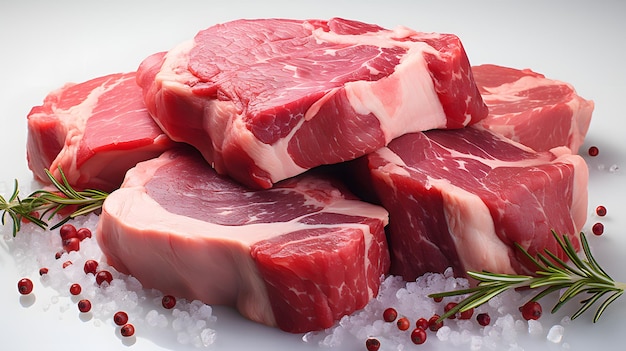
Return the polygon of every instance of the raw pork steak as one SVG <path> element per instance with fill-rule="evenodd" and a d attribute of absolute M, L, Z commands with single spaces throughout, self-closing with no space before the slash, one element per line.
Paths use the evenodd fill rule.
<path fill-rule="evenodd" d="M 478 121 L 487 115 L 487 110 L 475 85 L 467 57 L 459 39 L 451 34 L 420 33 L 404 27 L 388 30 L 372 24 L 334 18 L 329 20 L 295 20 L 279 19 L 239 20 L 211 27 L 198 33 L 195 38 L 176 47 L 165 54 L 156 54 L 144 60 L 138 71 L 139 84 L 143 87 L 147 106 L 161 127 L 173 140 L 186 142 L 196 147 L 220 174 L 227 174 L 250 187 L 269 188 L 274 183 L 319 165 L 350 160 L 375 150 L 403 133 L 439 128 L 458 128 Z"/>
<path fill-rule="evenodd" d="M 278 183 L 273 189 L 254 191 L 216 173 L 196 151 L 167 151 L 159 158 L 141 163 L 129 171 L 121 188 L 110 195 L 105 202 L 97 232 L 98 241 L 109 262 L 118 269 L 136 277 L 146 286 L 191 299 L 198 299 L 210 304 L 233 305 L 247 318 L 291 332 L 303 332 L 330 327 L 336 320 L 361 308 L 377 294 L 381 277 L 389 268 L 389 259 L 384 230 L 389 217 L 383 208 L 360 201 L 329 178 L 307 174 Z"/>
<path fill-rule="evenodd" d="M 71 184 L 79 188 L 93 188 L 109 191 L 119 187 L 126 171 L 140 161 L 156 157 L 174 144 L 159 128 L 150 116 L 144 104 L 141 90 L 137 85 L 134 73 L 114 74 L 97 78 L 78 84 L 68 84 L 48 95 L 41 106 L 33 107 L 28 115 L 27 157 L 29 166 L 37 180 L 50 183 L 43 169 L 50 169 L 55 176 L 59 178 L 58 167 L 61 167 Z"/>
<path fill-rule="evenodd" d="M 391 273 L 403 276 L 407 280 L 412 280 L 426 272 L 442 272 L 448 267 L 452 267 L 456 275 L 464 275 L 467 270 L 488 270 L 501 273 L 528 272 L 524 255 L 513 247 L 518 242 L 533 255 L 546 248 L 565 258 L 551 234 L 551 230 L 569 235 L 575 245 L 579 245 L 578 234 L 586 220 L 588 171 L 585 161 L 564 147 L 554 149 L 550 152 L 536 152 L 486 130 L 469 127 L 452 131 L 436 131 L 408 134 L 398 138 L 385 147 L 360 159 L 353 165 L 370 170 L 373 187 L 380 202 L 390 213 L 388 236 L 392 262 Z"/>
<path fill-rule="evenodd" d="M 577 153 L 584 140 L 590 124 L 594 103 L 579 96 L 570 84 L 547 78 L 543 75 L 527 69 L 521 70 L 494 65 L 481 65 L 472 67 L 475 79 L 483 98 L 489 109 L 489 116 L 477 124 L 482 127 L 495 132 L 532 148 L 537 151 L 547 151 L 554 147 L 565 146 L 569 147 L 573 153 Z"/>

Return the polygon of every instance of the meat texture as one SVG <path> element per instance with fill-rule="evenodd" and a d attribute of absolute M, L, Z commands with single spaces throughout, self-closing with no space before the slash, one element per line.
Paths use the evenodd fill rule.
<path fill-rule="evenodd" d="M 370 172 L 370 186 L 375 189 L 376 197 L 390 213 L 388 236 L 392 262 L 391 273 L 403 276 L 407 280 L 413 280 L 426 272 L 441 272 L 451 266 L 460 277 L 468 270 L 508 273 L 528 273 L 532 265 L 513 244 L 518 243 L 533 255 L 545 248 L 565 258 L 551 234 L 552 230 L 569 236 L 577 249 L 579 245 L 578 234 L 586 220 L 588 171 L 585 161 L 564 147 L 554 149 L 550 152 L 537 152 L 483 129 L 470 127 L 458 130 L 407 134 L 392 141 L 389 145 L 352 163 L 361 172 Z"/>
<path fill-rule="evenodd" d="M 58 167 L 62 169 L 70 184 L 78 188 L 93 188 L 109 191 L 119 187 L 127 170 L 137 163 L 157 156 L 174 145 L 152 119 L 144 104 L 141 90 L 136 83 L 135 72 L 123 74 L 113 74 L 97 78 L 78 84 L 70 83 L 51 93 L 45 98 L 43 105 L 33 107 L 28 115 L 27 157 L 29 167 L 37 180 L 50 184 L 44 170 L 49 168 L 55 177 L 60 178 Z"/>
<path fill-rule="evenodd" d="M 497 133 L 539 151 L 547 151 L 555 147 L 566 146 L 576 153 L 583 142 L 590 124 L 594 103 L 579 96 L 570 84 L 547 78 L 543 75 L 527 69 L 521 70 L 495 65 L 488 64 L 472 67 L 476 83 L 489 110 L 489 116 L 476 125 Z"/>
<path fill-rule="evenodd" d="M 381 279 L 389 268 L 389 256 L 384 231 L 388 218 L 387 210 L 359 200 L 331 178 L 321 175 L 304 174 L 279 183 L 273 189 L 257 191 L 251 190 L 228 178 L 219 176 L 196 151 L 167 151 L 159 158 L 141 163 L 129 171 L 121 188 L 110 195 L 105 202 L 97 231 L 97 239 L 109 262 L 119 270 L 133 275 L 146 286 L 189 299 L 198 299 L 210 304 L 235 306 L 246 318 L 291 332 L 304 332 L 329 327 L 340 318 L 361 308 L 377 294 Z"/>
<path fill-rule="evenodd" d="M 251 188 L 270 188 L 273 183 L 301 173 L 316 166 L 350 160 L 373 151 L 405 133 L 438 128 L 459 128 L 478 121 L 487 115 L 487 110 L 475 85 L 468 59 L 459 38 L 450 34 L 420 33 L 405 27 L 388 30 L 376 25 L 336 18 L 328 20 L 299 20 L 277 19 L 241 20 L 220 24 L 199 32 L 194 39 L 181 44 L 168 52 L 152 55 L 139 66 L 138 82 L 144 89 L 146 105 L 161 127 L 173 140 L 186 142 L 196 147 L 219 174 L 227 174 Z"/>

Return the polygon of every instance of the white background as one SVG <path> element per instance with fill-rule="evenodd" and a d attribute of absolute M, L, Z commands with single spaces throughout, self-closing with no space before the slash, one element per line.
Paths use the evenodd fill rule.
<path fill-rule="evenodd" d="M 586 156 L 590 169 L 589 227 L 596 219 L 590 211 L 601 203 L 609 209 L 609 215 L 603 219 L 606 235 L 591 238 L 592 249 L 603 266 L 618 280 L 625 281 L 626 221 L 624 169 L 626 165 L 624 106 L 626 87 L 626 3 L 618 1 L 389 1 L 218 1 L 21 1 L 0 3 L 0 193 L 7 194 L 15 177 L 27 185 L 32 179 L 25 160 L 26 116 L 32 106 L 40 104 L 47 93 L 68 81 L 79 82 L 110 73 L 135 70 L 143 58 L 157 51 L 166 50 L 212 24 L 240 18 L 283 17 L 306 19 L 338 16 L 391 27 L 402 24 L 417 30 L 455 33 L 462 39 L 472 64 L 493 63 L 519 68 L 529 67 L 550 77 L 572 83 L 583 97 L 594 100 L 596 107 L 587 140 L 580 153 L 592 145 L 598 145 L 601 155 L 592 159 Z M 134 345 L 126 347 L 106 328 L 98 328 L 77 318 L 75 312 L 62 315 L 52 312 L 44 313 L 36 304 L 27 308 L 20 305 L 16 287 L 19 274 L 5 243 L 0 244 L 0 350 L 48 349 L 52 350 L 181 349 L 175 342 L 148 336 L 138 338 Z M 218 349 L 295 350 L 318 349 L 311 345 L 301 344 L 299 335 L 291 335 L 245 321 L 227 309 L 218 309 Z M 626 329 L 626 298 L 617 301 L 596 325 L 592 325 L 589 315 L 583 316 L 566 329 L 565 339 L 571 350 L 587 350 L 595 348 L 617 349 Z M 518 341 L 528 349 L 563 349 L 563 345 L 530 338 Z M 420 349 L 440 349 L 445 346 L 430 343 Z M 609 173 L 608 168 L 614 164 L 622 169 Z"/>

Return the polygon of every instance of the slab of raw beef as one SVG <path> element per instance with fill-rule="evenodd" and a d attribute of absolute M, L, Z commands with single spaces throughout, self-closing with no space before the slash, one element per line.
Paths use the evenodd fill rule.
<path fill-rule="evenodd" d="M 516 241 L 533 254 L 546 248 L 564 258 L 550 231 L 569 235 L 577 248 L 579 244 L 578 234 L 586 221 L 588 169 L 584 160 L 564 147 L 554 149 L 550 152 L 537 152 L 483 129 L 469 127 L 452 131 L 433 131 L 405 135 L 394 140 L 389 145 L 354 162 L 352 166 L 365 175 L 370 172 L 370 181 L 378 199 L 389 212 L 390 223 L 387 228 L 392 264 L 390 272 L 411 281 L 426 272 L 441 272 L 452 266 L 456 275 L 464 275 L 467 270 L 486 270 L 503 273 L 528 272 L 529 263 L 514 245 Z"/>
<path fill-rule="evenodd" d="M 269 188 L 274 183 L 319 165 L 350 160 L 375 150 L 403 133 L 439 128 L 460 128 L 486 117 L 487 110 L 475 85 L 467 57 L 458 37 L 450 34 L 420 33 L 404 27 L 388 30 L 372 24 L 334 18 L 329 20 L 300 20 L 278 19 L 240 20 L 216 25 L 200 32 L 192 39 L 163 54 L 156 54 L 146 59 L 139 68 L 138 80 L 144 91 L 147 106 L 161 127 L 173 140 L 186 142 L 196 147 L 220 174 L 227 174 L 250 187 Z"/>
<path fill-rule="evenodd" d="M 111 194 L 105 202 L 97 231 L 98 241 L 109 262 L 119 270 L 133 275 L 145 285 L 177 296 L 201 300 L 209 304 L 233 305 L 247 318 L 291 332 L 303 332 L 329 327 L 343 316 L 363 307 L 377 293 L 382 275 L 388 271 L 389 257 L 384 231 L 388 218 L 387 211 L 381 207 L 362 202 L 333 180 L 322 175 L 306 174 L 278 183 L 270 190 L 254 191 L 216 173 L 195 150 L 165 152 L 161 157 L 141 163 L 129 171 L 122 187 Z"/>
<path fill-rule="evenodd" d="M 78 84 L 70 83 L 51 93 L 45 98 L 43 105 L 33 107 L 28 115 L 27 157 L 29 166 L 37 180 L 50 183 L 43 169 L 50 169 L 58 179 L 58 167 L 61 167 L 71 184 L 79 188 L 93 188 L 109 191 L 119 187 L 126 171 L 140 161 L 156 157 L 174 144 L 159 128 L 150 116 L 144 104 L 141 91 L 133 73 L 113 74 L 97 78 Z"/>
<path fill-rule="evenodd" d="M 547 151 L 554 147 L 567 146 L 576 154 L 583 142 L 590 124 L 594 103 L 579 96 L 570 84 L 547 78 L 543 75 L 527 69 L 522 70 L 494 65 L 481 65 L 472 67 L 476 83 L 489 110 L 488 117 L 479 122 L 479 126 L 498 133 L 532 148 L 537 151 Z"/>

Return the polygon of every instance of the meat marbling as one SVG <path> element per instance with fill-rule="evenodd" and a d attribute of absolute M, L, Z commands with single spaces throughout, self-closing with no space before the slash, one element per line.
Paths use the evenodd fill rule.
<path fill-rule="evenodd" d="M 390 223 L 387 228 L 392 264 L 390 272 L 411 280 L 427 272 L 441 272 L 451 266 L 457 275 L 464 275 L 467 270 L 488 270 L 501 273 L 528 273 L 528 268 L 532 268 L 521 252 L 513 246 L 518 243 L 534 255 L 546 248 L 565 258 L 551 234 L 551 230 L 570 236 L 575 246 L 579 247 L 578 233 L 586 221 L 588 169 L 583 159 L 565 147 L 556 148 L 549 152 L 537 152 L 484 129 L 469 127 L 452 131 L 432 131 L 408 134 L 394 140 L 388 145 L 352 163 L 353 171 L 363 175 L 370 171 L 369 187 L 374 189 L 376 199 L 390 212 Z"/>
<path fill-rule="evenodd" d="M 115 191 L 106 199 L 97 230 L 97 239 L 109 263 L 121 271 L 136 276 L 145 286 L 190 299 L 198 299 L 210 304 L 233 305 L 247 318 L 291 332 L 303 332 L 330 327 L 336 320 L 361 308 L 377 294 L 381 277 L 388 271 L 389 259 L 384 230 L 388 220 L 387 210 L 359 200 L 333 180 L 322 175 L 305 174 L 276 184 L 273 189 L 257 191 L 251 190 L 228 178 L 217 175 L 197 152 L 185 149 L 168 151 L 156 159 L 140 163 L 129 171 L 121 188 Z"/>
<path fill-rule="evenodd" d="M 527 69 L 522 70 L 489 64 L 472 67 L 476 83 L 489 110 L 488 117 L 478 122 L 478 126 L 495 132 L 538 151 L 547 151 L 554 147 L 567 146 L 576 154 L 583 142 L 590 124 L 594 103 L 579 96 L 570 84 L 560 81 L 547 78 L 543 75 Z"/>
<path fill-rule="evenodd" d="M 168 52 L 149 56 L 138 68 L 138 81 L 144 90 L 146 105 L 161 127 L 173 140 L 186 142 L 196 147 L 220 174 L 227 174 L 250 187 L 269 188 L 276 182 L 298 174 L 316 166 L 349 160 L 376 150 L 403 133 L 439 128 L 460 128 L 486 117 L 487 110 L 474 83 L 468 59 L 459 38 L 450 34 L 422 33 L 403 27 L 388 30 L 376 25 L 336 18 L 328 20 L 299 20 L 277 19 L 239 20 L 213 26 L 198 33 L 194 39 L 181 44 Z"/>
<path fill-rule="evenodd" d="M 92 188 L 109 191 L 119 187 L 127 170 L 137 163 L 157 156 L 174 145 L 153 120 L 145 107 L 141 90 L 136 83 L 135 72 L 120 74 L 113 74 L 93 79 L 79 84 L 70 83 L 50 93 L 45 99 L 43 105 L 33 107 L 28 115 L 27 157 L 29 167 L 37 180 L 47 184 L 51 183 L 43 170 L 49 169 L 55 177 L 60 178 L 58 168 L 61 167 L 70 184 L 78 188 Z"/>

